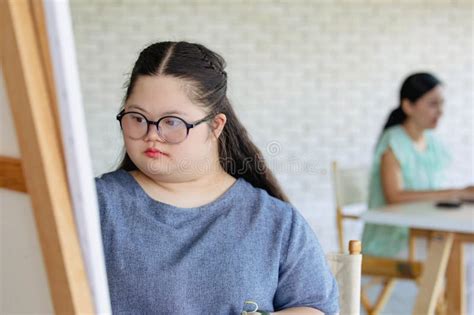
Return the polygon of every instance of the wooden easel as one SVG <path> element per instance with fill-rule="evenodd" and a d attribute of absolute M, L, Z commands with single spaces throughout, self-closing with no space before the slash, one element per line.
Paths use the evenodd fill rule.
<path fill-rule="evenodd" d="M 68 185 L 64 153 L 62 145 L 57 102 L 42 1 L 38 0 L 0 0 L 0 35 L 1 61 L 9 102 L 13 116 L 21 154 L 21 159 L 0 156 L 0 187 L 25 193 L 30 195 L 54 309 L 57 314 L 94 314 L 94 309 L 91 294 L 75 225 L 70 192 Z"/>

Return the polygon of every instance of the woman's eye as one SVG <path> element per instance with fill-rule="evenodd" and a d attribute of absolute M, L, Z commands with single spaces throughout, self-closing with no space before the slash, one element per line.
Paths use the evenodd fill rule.
<path fill-rule="evenodd" d="M 166 119 L 165 122 L 165 124 L 171 127 L 173 127 L 177 125 L 179 123 L 174 119 Z"/>
<path fill-rule="evenodd" d="M 139 116 L 132 116 L 132 118 L 135 122 L 140 123 L 142 123 L 144 121 L 143 117 Z"/>

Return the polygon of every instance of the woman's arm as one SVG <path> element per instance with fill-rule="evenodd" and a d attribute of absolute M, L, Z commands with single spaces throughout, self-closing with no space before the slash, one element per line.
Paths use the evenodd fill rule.
<path fill-rule="evenodd" d="M 389 147 L 382 156 L 381 163 L 381 177 L 384 194 L 387 204 L 424 200 L 430 200 L 434 201 L 450 199 L 457 199 L 464 198 L 469 199 L 474 198 L 474 191 L 472 187 L 461 189 L 434 190 L 432 191 L 411 191 L 403 190 L 403 180 L 400 165 L 392 150 Z"/>
<path fill-rule="evenodd" d="M 324 315 L 324 313 L 318 310 L 313 308 L 303 307 L 296 307 L 292 308 L 289 308 L 276 312 L 269 313 L 272 315 L 280 315 L 278 314 L 287 315 Z M 251 315 L 261 315 L 261 313 L 257 312 L 249 312 L 246 314 Z"/>
<path fill-rule="evenodd" d="M 318 310 L 313 308 L 303 307 L 297 307 L 293 308 L 290 308 L 276 312 L 270 314 L 274 315 L 273 314 L 277 315 L 281 314 L 294 315 L 324 315 L 324 313 Z"/>

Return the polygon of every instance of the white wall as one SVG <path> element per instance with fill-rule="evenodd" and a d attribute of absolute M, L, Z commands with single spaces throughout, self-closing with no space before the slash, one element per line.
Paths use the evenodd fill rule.
<path fill-rule="evenodd" d="M 374 144 L 389 110 L 398 104 L 397 95 L 402 79 L 411 72 L 421 70 L 433 71 L 446 83 L 447 100 L 444 117 L 437 131 L 456 158 L 449 176 L 449 184 L 474 184 L 474 141 L 472 1 L 403 1 L 389 0 L 319 1 L 306 0 L 290 1 L 237 1 L 71 0 L 80 71 L 95 174 L 111 171 L 117 164 L 122 143 L 115 115 L 125 91 L 121 88 L 140 50 L 151 42 L 165 40 L 186 40 L 200 42 L 223 55 L 228 63 L 230 97 L 241 119 L 267 157 L 293 202 L 309 221 L 327 250 L 336 248 L 333 201 L 329 162 L 336 159 L 347 165 L 370 164 Z M 304 172 L 305 165 L 312 171 Z"/>
<path fill-rule="evenodd" d="M 43 259 L 30 198 L 27 194 L 4 189 L 0 189 L 0 314 L 53 314 L 53 308 Z M 0 67 L 0 155 L 16 158 L 21 157 L 12 115 L 6 93 L 2 69 Z"/>

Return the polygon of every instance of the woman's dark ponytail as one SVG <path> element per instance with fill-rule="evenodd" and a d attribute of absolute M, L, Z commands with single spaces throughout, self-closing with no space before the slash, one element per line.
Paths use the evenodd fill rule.
<path fill-rule="evenodd" d="M 406 117 L 407 117 L 401 106 L 400 106 L 392 110 L 383 128 L 383 130 L 385 130 L 393 126 L 401 124 L 405 121 Z"/>

